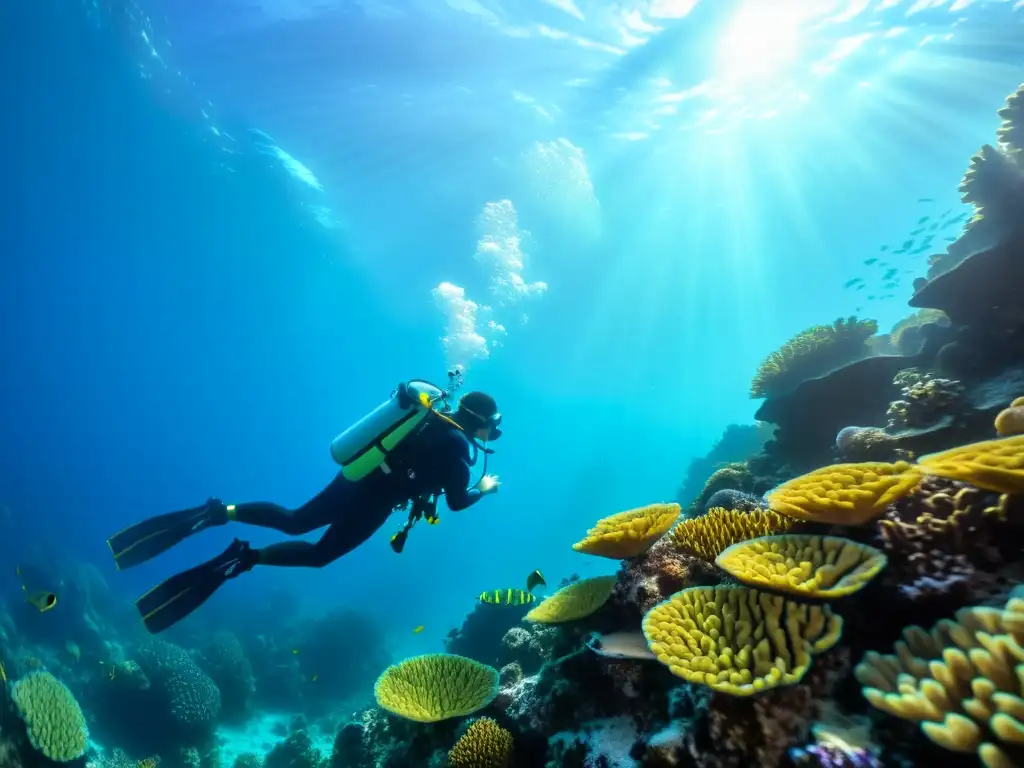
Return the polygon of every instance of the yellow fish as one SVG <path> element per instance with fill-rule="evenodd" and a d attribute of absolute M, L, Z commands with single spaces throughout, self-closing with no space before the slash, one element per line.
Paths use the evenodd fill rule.
<path fill-rule="evenodd" d="M 424 629 L 424 625 L 417 625 L 413 630 L 413 634 L 417 634 L 421 633 Z"/>
<path fill-rule="evenodd" d="M 36 589 L 26 581 L 26 576 L 21 566 L 17 566 L 16 572 L 21 582 L 22 589 L 28 602 L 40 612 L 45 612 L 50 610 L 56 606 L 57 602 L 57 595 L 51 591 Z"/>
<path fill-rule="evenodd" d="M 494 590 L 481 593 L 478 598 L 483 603 L 498 605 L 508 605 L 515 606 L 529 604 L 536 601 L 537 597 L 525 590 L 509 589 L 504 590 Z"/>
<path fill-rule="evenodd" d="M 294 649 L 291 649 L 291 653 L 294 655 L 298 655 L 300 651 L 296 648 L 292 648 Z"/>
<path fill-rule="evenodd" d="M 310 677 L 311 682 L 316 682 L 318 679 L 318 674 L 313 674 L 311 678 Z"/>
<path fill-rule="evenodd" d="M 0 679 L 2 679 L 3 683 L 7 683 L 7 676 L 5 666 L 2 661 L 0 663 Z"/>

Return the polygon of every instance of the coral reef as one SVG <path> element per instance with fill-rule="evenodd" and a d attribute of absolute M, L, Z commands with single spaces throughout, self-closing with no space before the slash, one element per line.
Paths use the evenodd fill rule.
<path fill-rule="evenodd" d="M 388 667 L 378 679 L 374 689 L 377 703 L 387 711 L 418 722 L 430 723 L 474 713 L 485 707 L 497 695 L 499 678 L 497 670 L 468 658 L 449 654 L 428 654 L 407 659 Z"/>
<path fill-rule="evenodd" d="M 748 587 L 776 591 L 805 598 L 822 600 L 848 596 L 858 591 L 879 574 L 888 561 L 881 551 L 864 544 L 837 537 L 808 534 L 792 534 L 763 537 L 735 544 L 722 552 L 715 561 L 717 565 Z"/>
<path fill-rule="evenodd" d="M 585 538 L 573 545 L 573 549 L 578 552 L 620 560 L 635 557 L 648 550 L 675 522 L 681 511 L 680 505 L 673 503 L 668 504 L 656 504 L 626 511 L 602 519 L 590 530 Z"/>
<path fill-rule="evenodd" d="M 922 428 L 933 424 L 947 414 L 958 409 L 965 393 L 964 386 L 958 381 L 933 376 L 930 372 L 914 369 L 907 369 L 898 373 L 894 379 L 894 384 L 900 387 L 901 399 L 890 403 L 887 413 L 889 430 L 898 430 Z"/>
<path fill-rule="evenodd" d="M 731 424 L 725 430 L 722 436 L 705 456 L 691 459 L 686 474 L 686 478 L 678 491 L 677 500 L 684 509 L 698 501 L 698 497 L 712 495 L 715 491 L 706 492 L 708 478 L 719 468 L 734 463 L 742 463 L 762 450 L 774 431 L 774 426 L 763 422 L 758 422 L 753 425 L 741 425 Z M 698 503 L 694 506 L 703 507 L 703 503 Z"/>
<path fill-rule="evenodd" d="M 807 379 L 819 377 L 833 369 L 868 354 L 867 340 L 877 332 L 877 322 L 870 320 L 858 320 L 855 316 L 847 319 L 838 319 L 831 325 L 818 325 L 805 329 L 789 340 L 778 350 L 770 354 L 761 364 L 752 381 L 750 394 L 752 398 L 771 397 L 786 393 Z"/>
<path fill-rule="evenodd" d="M 714 508 L 702 517 L 682 521 L 671 531 L 670 538 L 676 548 L 711 563 L 727 548 L 737 543 L 761 536 L 784 532 L 790 529 L 795 523 L 793 519 L 768 509 L 757 509 L 747 512 L 723 508 Z"/>

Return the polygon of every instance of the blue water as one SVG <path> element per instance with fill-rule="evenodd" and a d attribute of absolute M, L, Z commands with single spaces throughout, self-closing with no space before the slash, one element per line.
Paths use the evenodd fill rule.
<path fill-rule="evenodd" d="M 576 2 L 211 0 L 207 2 L 38 0 L 0 8 L 5 192 L 0 218 L 0 504 L 9 508 L 1 540 L 7 592 L 15 591 L 14 562 L 75 557 L 94 561 L 126 601 L 171 573 L 222 550 L 233 532 L 213 531 L 136 570 L 116 574 L 104 539 L 144 516 L 220 498 L 300 504 L 326 484 L 336 470 L 326 449 L 333 437 L 407 378 L 442 379 L 449 365 L 465 365 L 468 387 L 493 392 L 504 415 L 504 435 L 491 466 L 503 481 L 500 493 L 462 515 L 442 511 L 438 527 L 418 526 L 400 557 L 386 546 L 398 515 L 362 548 L 322 571 L 260 569 L 226 588 L 190 622 L 283 587 L 309 612 L 346 604 L 380 617 L 396 655 L 437 649 L 483 590 L 519 585 L 537 567 L 552 579 L 611 571 L 616 564 L 576 555 L 569 548 L 599 516 L 673 497 L 691 458 L 705 453 L 729 423 L 749 423 L 758 404 L 746 394 L 759 360 L 801 328 L 851 314 L 876 318 L 884 331 L 910 312 L 905 303 L 930 251 L 900 261 L 899 287 L 887 291 L 863 260 L 904 239 L 920 217 L 960 208 L 956 187 L 971 155 L 997 128 L 995 110 L 1024 77 L 1024 10 L 1019 2 L 814 2 L 783 4 L 765 17 L 733 1 Z M 477 306 L 469 325 L 457 291 Z M 853 277 L 865 277 L 868 291 L 843 289 Z M 281 537 L 255 530 L 256 545 Z"/>

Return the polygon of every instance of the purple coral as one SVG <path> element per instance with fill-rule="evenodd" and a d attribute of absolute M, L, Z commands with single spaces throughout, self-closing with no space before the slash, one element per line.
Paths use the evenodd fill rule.
<path fill-rule="evenodd" d="M 833 745 L 815 744 L 809 746 L 792 748 L 788 755 L 793 764 L 802 768 L 882 768 L 882 762 L 874 754 L 862 748 L 852 747 L 845 748 Z"/>

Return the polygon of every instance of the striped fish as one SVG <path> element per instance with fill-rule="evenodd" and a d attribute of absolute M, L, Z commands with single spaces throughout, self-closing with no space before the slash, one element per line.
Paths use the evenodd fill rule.
<path fill-rule="evenodd" d="M 483 603 L 499 605 L 508 605 L 515 606 L 529 604 L 536 601 L 537 597 L 528 591 L 520 589 L 510 589 L 486 591 L 480 594 L 478 599 Z"/>

